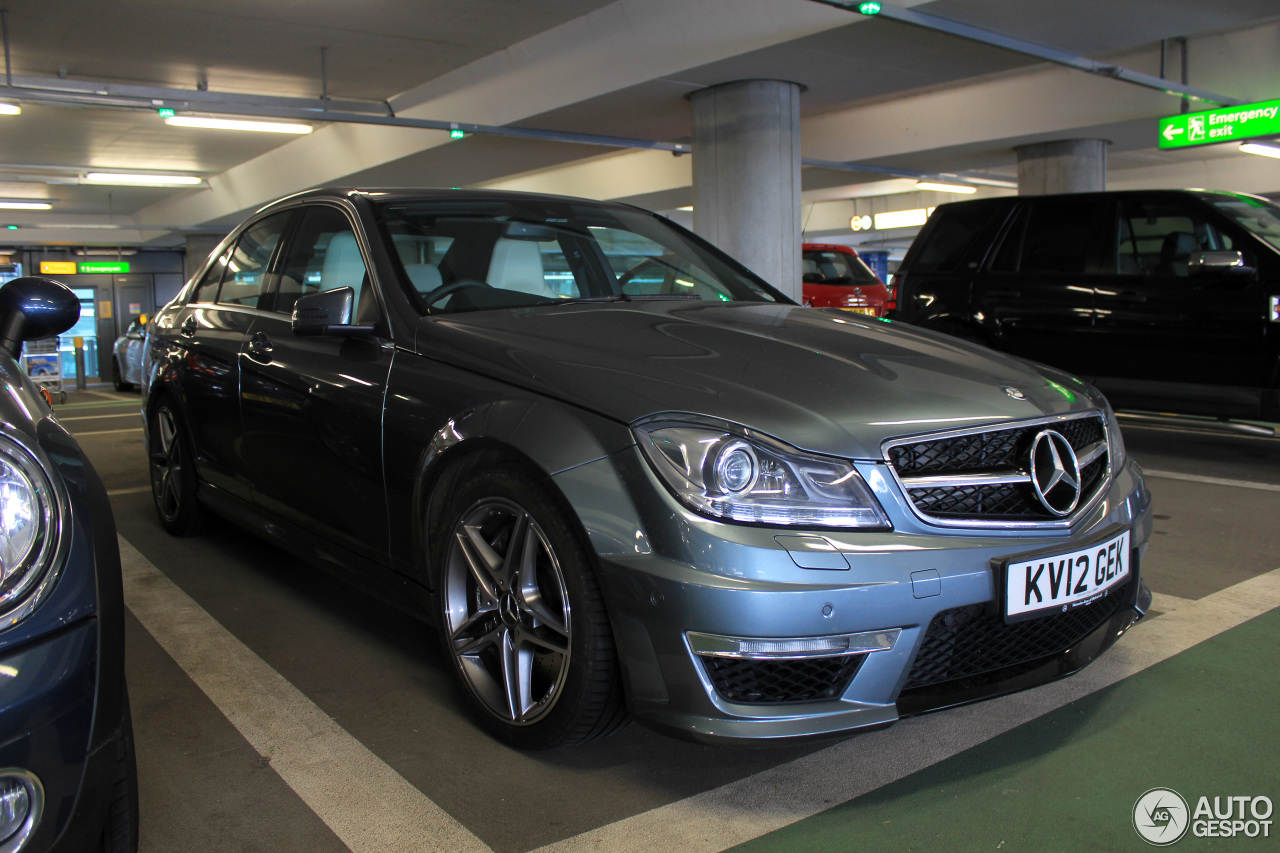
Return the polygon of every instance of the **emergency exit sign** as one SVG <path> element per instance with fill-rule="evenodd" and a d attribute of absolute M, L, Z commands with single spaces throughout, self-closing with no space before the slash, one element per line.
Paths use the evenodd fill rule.
<path fill-rule="evenodd" d="M 120 261 L 118 262 L 80 262 L 78 266 L 80 274 L 123 273 L 128 273 L 130 270 L 130 262 Z"/>
<path fill-rule="evenodd" d="M 1280 135 L 1280 99 L 1229 107 L 1208 111 L 1167 117 L 1160 120 L 1158 146 L 1162 149 L 1190 147 Z"/>

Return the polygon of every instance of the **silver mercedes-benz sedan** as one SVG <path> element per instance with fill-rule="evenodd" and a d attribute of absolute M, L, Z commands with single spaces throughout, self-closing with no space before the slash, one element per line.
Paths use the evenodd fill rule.
<path fill-rule="evenodd" d="M 696 739 L 773 739 L 842 732 L 1038 684 L 1077 671 L 1116 641 L 1150 604 L 1140 567 L 1151 529 L 1150 499 L 1105 399 L 1073 377 L 947 337 L 834 310 L 801 308 L 695 235 L 640 209 L 573 199 L 490 192 L 319 190 L 269 204 L 231 234 L 149 328 L 143 375 L 151 478 L 159 520 L 173 534 L 193 534 L 208 510 L 229 518 L 437 625 L 462 696 L 480 723 L 511 744 L 533 748 L 578 742 L 609 732 L 629 717 Z"/>

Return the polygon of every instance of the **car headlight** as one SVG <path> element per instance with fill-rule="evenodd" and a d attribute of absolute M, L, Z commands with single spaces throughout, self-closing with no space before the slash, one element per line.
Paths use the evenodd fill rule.
<path fill-rule="evenodd" d="M 637 442 L 660 478 L 682 502 L 695 511 L 718 518 L 740 522 L 785 525 L 877 529 L 888 529 L 892 526 L 868 487 L 849 461 L 806 453 L 743 427 L 694 416 L 680 417 L 665 416 L 645 420 L 632 426 Z"/>
<path fill-rule="evenodd" d="M 0 627 L 6 627 L 24 616 L 30 609 L 23 607 L 50 576 L 58 545 L 60 515 L 52 484 L 37 460 L 22 445 L 0 435 Z"/>
<path fill-rule="evenodd" d="M 1104 400 L 1103 404 L 1105 413 L 1110 465 L 1113 472 L 1118 473 L 1124 464 L 1126 453 L 1119 422 L 1110 404 Z"/>

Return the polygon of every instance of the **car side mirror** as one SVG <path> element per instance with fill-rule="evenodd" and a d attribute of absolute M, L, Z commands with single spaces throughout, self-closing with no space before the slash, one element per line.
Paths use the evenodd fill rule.
<path fill-rule="evenodd" d="M 819 283 L 825 280 L 822 273 L 815 273 L 811 272 L 809 273 L 804 273 L 802 279 L 804 283 Z"/>
<path fill-rule="evenodd" d="M 0 288 L 0 347 L 15 358 L 19 357 L 23 341 L 46 339 L 60 334 L 73 326 L 80 318 L 81 308 L 79 299 L 69 287 L 51 279 L 35 277 L 24 277 L 9 281 Z"/>
<path fill-rule="evenodd" d="M 309 336 L 332 335 L 372 335 L 376 328 L 372 325 L 350 325 L 355 299 L 354 289 L 348 286 L 303 296 L 296 301 L 292 317 L 292 329 L 295 335 Z"/>
<path fill-rule="evenodd" d="M 1193 253 L 1188 262 L 1189 274 L 1192 277 L 1214 276 L 1240 278 L 1253 275 L 1256 271 L 1254 267 L 1247 264 L 1241 251 L 1237 250 L 1219 250 Z"/>

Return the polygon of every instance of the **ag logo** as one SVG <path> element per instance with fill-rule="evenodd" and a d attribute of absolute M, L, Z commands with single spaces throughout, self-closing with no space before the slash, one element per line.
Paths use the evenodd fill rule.
<path fill-rule="evenodd" d="M 1142 795 L 1135 804 L 1133 812 L 1133 825 L 1138 834 L 1147 842 L 1157 846 L 1167 846 L 1179 841 L 1188 830 L 1190 816 L 1186 801 L 1177 792 L 1167 788 L 1153 788 Z"/>

